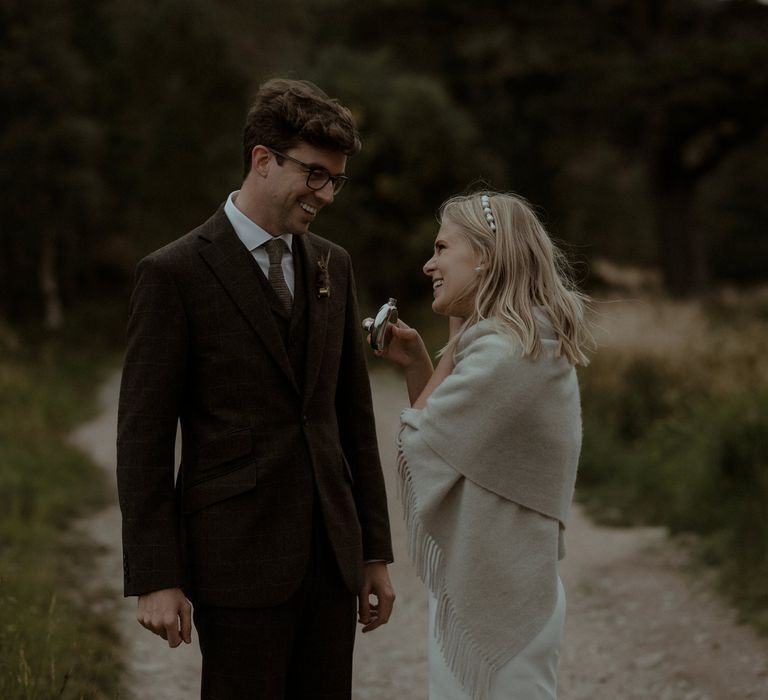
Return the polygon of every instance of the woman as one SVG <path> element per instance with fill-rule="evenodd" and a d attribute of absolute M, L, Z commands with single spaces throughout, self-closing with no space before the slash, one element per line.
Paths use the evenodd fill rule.
<path fill-rule="evenodd" d="M 569 285 L 563 260 L 529 205 L 513 194 L 487 193 L 451 198 L 441 208 L 439 229 L 432 258 L 423 267 L 433 286 L 433 311 L 449 317 L 450 338 L 435 369 L 419 334 L 400 321 L 392 330 L 388 348 L 378 354 L 404 367 L 412 408 L 402 411 L 399 444 L 399 473 L 411 553 L 430 593 L 429 675 L 431 700 L 540 700 L 556 698 L 556 671 L 565 613 L 564 594 L 556 563 L 564 555 L 562 534 L 570 510 L 581 440 L 580 403 L 574 364 L 586 364 L 585 297 Z"/>

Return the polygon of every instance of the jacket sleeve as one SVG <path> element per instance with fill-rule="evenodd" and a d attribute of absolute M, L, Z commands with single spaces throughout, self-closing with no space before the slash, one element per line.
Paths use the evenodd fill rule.
<path fill-rule="evenodd" d="M 119 403 L 117 441 L 117 476 L 119 499 L 122 515 L 125 595 L 137 595 L 159 589 L 183 585 L 185 581 L 177 504 L 174 485 L 175 438 L 182 397 L 187 356 L 187 322 L 178 287 L 170 274 L 156 259 L 148 258 L 139 263 L 130 304 L 127 340 Z"/>
<path fill-rule="evenodd" d="M 349 272 L 348 279 L 344 336 L 336 398 L 336 409 L 342 448 L 354 481 L 354 495 L 363 538 L 363 558 L 367 561 L 393 561 L 389 520 L 385 487 L 379 455 L 368 372 L 362 338 L 362 329 L 359 317 L 354 279 L 349 258 L 347 258 Z"/>

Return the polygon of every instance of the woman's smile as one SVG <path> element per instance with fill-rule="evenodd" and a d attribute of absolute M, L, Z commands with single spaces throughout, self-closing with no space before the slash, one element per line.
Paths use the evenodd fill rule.
<path fill-rule="evenodd" d="M 465 317 L 471 312 L 477 280 L 476 267 L 478 263 L 477 257 L 459 228 L 449 221 L 445 221 L 439 231 L 434 246 L 434 256 L 424 265 L 423 272 L 432 279 L 433 297 L 432 309 L 439 314 Z"/>

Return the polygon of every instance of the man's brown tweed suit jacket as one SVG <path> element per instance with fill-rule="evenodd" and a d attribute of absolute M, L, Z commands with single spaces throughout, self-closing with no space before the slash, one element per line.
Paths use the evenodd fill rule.
<path fill-rule="evenodd" d="M 340 246 L 312 234 L 294 236 L 293 249 L 307 302 L 296 305 L 291 324 L 305 324 L 304 375 L 298 379 L 291 363 L 292 334 L 284 338 L 272 310 L 278 303 L 249 252 L 236 235 L 221 207 L 205 224 L 139 262 L 130 306 L 127 349 L 122 379 L 118 425 L 118 487 L 123 519 L 125 595 L 134 595 L 175 586 L 183 587 L 193 602 L 230 607 L 261 607 L 283 602 L 298 588 L 307 567 L 314 518 L 322 518 L 346 585 L 355 594 L 361 587 L 363 560 L 392 560 L 386 499 L 376 439 L 368 378 L 349 255 Z M 182 463 L 174 485 L 174 448 L 177 419 L 182 427 Z M 329 254 L 326 281 L 319 264 Z M 331 294 L 320 292 L 327 280 Z"/>

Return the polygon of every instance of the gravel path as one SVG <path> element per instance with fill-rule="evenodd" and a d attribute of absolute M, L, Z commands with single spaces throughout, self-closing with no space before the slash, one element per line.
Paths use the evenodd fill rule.
<path fill-rule="evenodd" d="M 734 613 L 712 595 L 707 584 L 688 575 L 685 552 L 668 541 L 662 528 L 613 529 L 593 526 L 577 507 L 567 536 L 568 554 L 560 571 L 569 596 L 566 634 L 560 670 L 560 700 L 768 700 L 768 640 L 759 637 L 749 628 L 736 624 Z M 426 595 L 406 556 L 400 506 L 396 499 L 394 445 L 399 412 L 407 403 L 404 386 L 392 372 L 375 373 L 373 385 L 380 444 L 390 498 L 390 508 L 397 561 L 390 567 L 397 594 L 396 610 L 389 625 L 358 639 L 355 657 L 355 700 L 426 700 Z M 177 700 L 199 697 L 199 651 L 195 643 L 173 650 L 135 623 L 135 599 L 120 600 L 118 627 L 124 641 L 127 673 L 125 686 L 140 700 Z M 102 387 L 100 416 L 73 433 L 72 440 L 113 474 L 115 459 L 115 428 L 119 379 L 116 375 Z M 114 590 L 117 598 L 122 587 L 119 511 L 115 505 L 81 523 L 80 528 L 103 546 L 104 553 L 95 564 L 94 579 Z"/>
<path fill-rule="evenodd" d="M 126 675 L 123 687 L 131 689 L 134 700 L 178 700 L 200 697 L 200 654 L 195 633 L 191 645 L 183 645 L 171 650 L 163 640 L 141 627 L 136 620 L 136 598 L 122 598 L 123 580 L 121 536 L 121 522 L 115 482 L 117 405 L 119 393 L 120 376 L 116 373 L 102 388 L 100 396 L 101 411 L 94 420 L 81 426 L 72 436 L 73 441 L 109 472 L 114 488 L 114 505 L 81 523 L 82 529 L 102 547 L 103 553 L 94 564 L 95 570 L 92 578 L 100 580 L 115 591 L 118 618 L 116 627 L 121 636 L 125 651 Z"/>

